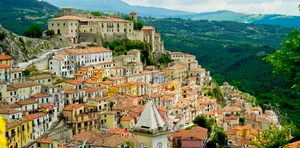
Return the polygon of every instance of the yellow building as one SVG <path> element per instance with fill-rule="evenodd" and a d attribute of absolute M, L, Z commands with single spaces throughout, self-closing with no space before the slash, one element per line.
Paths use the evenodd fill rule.
<path fill-rule="evenodd" d="M 135 122 L 134 117 L 130 116 L 123 116 L 120 121 L 120 123 L 122 127 L 123 128 L 127 131 L 133 131 L 134 125 L 135 127 Z"/>
<path fill-rule="evenodd" d="M 39 148 L 57 148 L 58 146 L 58 145 L 57 141 L 49 138 L 40 138 L 36 140 L 37 146 Z"/>
<path fill-rule="evenodd" d="M 13 58 L 10 56 L 4 55 L 0 55 L 0 79 L 1 81 L 5 81 L 7 82 L 11 81 L 11 74 L 12 70 Z"/>
<path fill-rule="evenodd" d="M 127 93 L 129 84 L 127 83 L 123 83 L 113 86 L 112 85 L 109 89 L 109 96 L 116 96 L 118 94 L 125 94 Z"/>
<path fill-rule="evenodd" d="M 18 120 L 11 120 L 11 121 L 6 123 L 6 130 L 5 134 L 8 144 L 7 143 L 8 148 L 18 148 L 23 146 L 29 142 L 30 140 L 31 142 L 32 125 L 32 121 L 28 120 L 22 120 L 24 121 Z"/>
<path fill-rule="evenodd" d="M 90 105 L 80 104 L 71 104 L 67 106 L 66 106 L 63 111 L 63 115 L 65 122 L 66 122 L 73 127 L 73 134 L 76 135 L 76 134 L 88 131 L 94 131 L 99 129 L 99 116 L 96 108 Z"/>
<path fill-rule="evenodd" d="M 117 119 L 118 117 L 117 112 L 110 111 L 112 112 L 106 112 L 101 115 L 101 124 L 102 124 L 106 127 L 110 129 L 114 129 L 117 128 L 117 121 L 118 123 Z"/>
<path fill-rule="evenodd" d="M 138 87 L 139 89 L 138 84 L 140 83 L 136 82 L 127 82 L 128 85 L 127 90 L 127 94 L 132 95 L 136 95 L 134 96 L 138 95 L 139 90 Z"/>
<path fill-rule="evenodd" d="M 184 78 L 187 76 L 186 71 L 187 71 L 187 67 L 183 65 L 179 64 L 175 64 L 175 65 L 165 68 L 164 71 L 167 75 L 167 76 L 171 78 L 171 79 Z"/>

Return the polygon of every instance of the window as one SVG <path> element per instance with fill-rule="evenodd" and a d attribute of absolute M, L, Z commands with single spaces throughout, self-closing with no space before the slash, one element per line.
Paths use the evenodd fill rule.
<path fill-rule="evenodd" d="M 57 25 L 59 26 L 61 24 L 58 23 Z"/>
<path fill-rule="evenodd" d="M 71 22 L 71 27 L 73 25 Z"/>
<path fill-rule="evenodd" d="M 53 26 L 54 26 L 53 22 L 52 25 Z"/>
<path fill-rule="evenodd" d="M 63 23 L 63 26 L 65 26 L 65 23 Z"/>

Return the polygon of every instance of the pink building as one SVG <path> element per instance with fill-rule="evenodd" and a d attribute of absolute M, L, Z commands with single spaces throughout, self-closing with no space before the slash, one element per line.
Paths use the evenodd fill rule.
<path fill-rule="evenodd" d="M 188 148 L 204 148 L 205 143 L 207 139 L 207 133 L 208 129 L 197 126 L 189 130 L 181 129 L 183 130 L 178 131 L 171 135 L 173 139 L 173 144 L 175 147 Z"/>

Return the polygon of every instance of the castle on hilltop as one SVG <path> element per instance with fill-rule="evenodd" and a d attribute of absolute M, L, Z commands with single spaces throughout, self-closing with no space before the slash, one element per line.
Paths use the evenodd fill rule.
<path fill-rule="evenodd" d="M 48 30 L 54 30 L 56 35 L 61 35 L 61 37 L 70 40 L 75 44 L 82 42 L 96 42 L 101 45 L 102 42 L 107 41 L 111 41 L 117 39 L 126 39 L 144 41 L 152 44 L 152 52 L 165 53 L 164 44 L 161 38 L 160 34 L 156 32 L 155 28 L 150 26 L 145 26 L 140 30 L 134 30 L 134 22 L 137 21 L 137 13 L 131 11 L 130 16 L 133 21 L 123 20 L 119 12 L 117 16 L 94 16 L 88 12 L 84 12 L 78 11 L 73 8 L 62 8 L 61 12 L 57 13 L 54 18 L 48 20 Z"/>

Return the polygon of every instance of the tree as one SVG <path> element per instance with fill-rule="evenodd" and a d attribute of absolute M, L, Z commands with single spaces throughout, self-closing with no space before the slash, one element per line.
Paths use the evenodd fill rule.
<path fill-rule="evenodd" d="M 44 33 L 46 33 L 46 35 L 52 37 L 54 34 L 55 36 L 55 34 L 54 30 L 48 30 Z"/>
<path fill-rule="evenodd" d="M 133 148 L 133 143 L 130 141 L 126 141 L 125 144 L 126 144 L 125 148 Z"/>
<path fill-rule="evenodd" d="M 127 17 L 126 15 L 124 19 L 129 21 L 133 21 L 132 17 L 131 17 L 127 15 Z"/>
<path fill-rule="evenodd" d="M 241 117 L 240 119 L 239 117 L 239 124 L 242 126 L 246 125 L 245 124 L 245 117 Z"/>
<path fill-rule="evenodd" d="M 167 64 L 173 61 L 175 60 L 173 60 L 170 58 L 168 58 L 170 57 L 165 54 L 161 54 L 163 55 L 158 59 L 158 62 L 160 62 L 160 64 Z"/>
<path fill-rule="evenodd" d="M 97 11 L 93 11 L 90 13 L 94 16 L 101 16 L 103 15 L 99 12 Z"/>
<path fill-rule="evenodd" d="M 213 136 L 209 142 L 208 141 L 207 147 L 212 148 L 216 148 L 218 143 L 219 148 L 220 147 L 226 147 L 227 145 L 227 141 L 226 136 L 223 130 L 221 129 L 219 129 L 215 131 Z"/>
<path fill-rule="evenodd" d="M 288 144 L 291 137 L 291 132 L 294 128 L 294 126 L 289 125 L 285 125 L 281 128 L 279 128 L 275 126 L 271 126 L 262 133 L 257 135 L 253 135 L 256 137 L 256 141 L 253 141 L 248 144 L 250 144 L 257 147 L 258 148 L 278 148 L 283 147 Z"/>
<path fill-rule="evenodd" d="M 300 66 L 299 68 L 300 62 L 300 33 L 299 29 L 295 29 L 297 30 L 292 30 L 287 36 L 285 41 L 281 43 L 282 49 L 278 50 L 274 53 L 269 55 L 265 58 L 263 59 L 272 65 L 274 69 L 273 72 L 276 75 L 284 75 L 285 78 L 293 84 L 293 88 L 299 88 L 300 82 Z"/>
<path fill-rule="evenodd" d="M 7 34 L 5 32 L 1 32 L 0 35 L 0 41 L 4 40 L 6 38 Z"/>
<path fill-rule="evenodd" d="M 134 22 L 134 30 L 141 30 L 142 29 L 144 25 L 140 22 Z"/>
<path fill-rule="evenodd" d="M 198 115 L 198 117 L 197 115 L 193 121 L 194 124 L 198 124 L 197 125 L 208 129 L 209 134 L 210 133 L 212 129 L 212 125 L 213 126 L 215 122 L 214 118 L 206 119 L 206 117 L 202 115 Z"/>
<path fill-rule="evenodd" d="M 31 26 L 27 28 L 28 29 L 24 31 L 23 35 L 27 37 L 36 38 L 40 38 L 42 36 L 42 32 L 43 32 L 39 25 L 35 24 L 31 25 Z"/>

